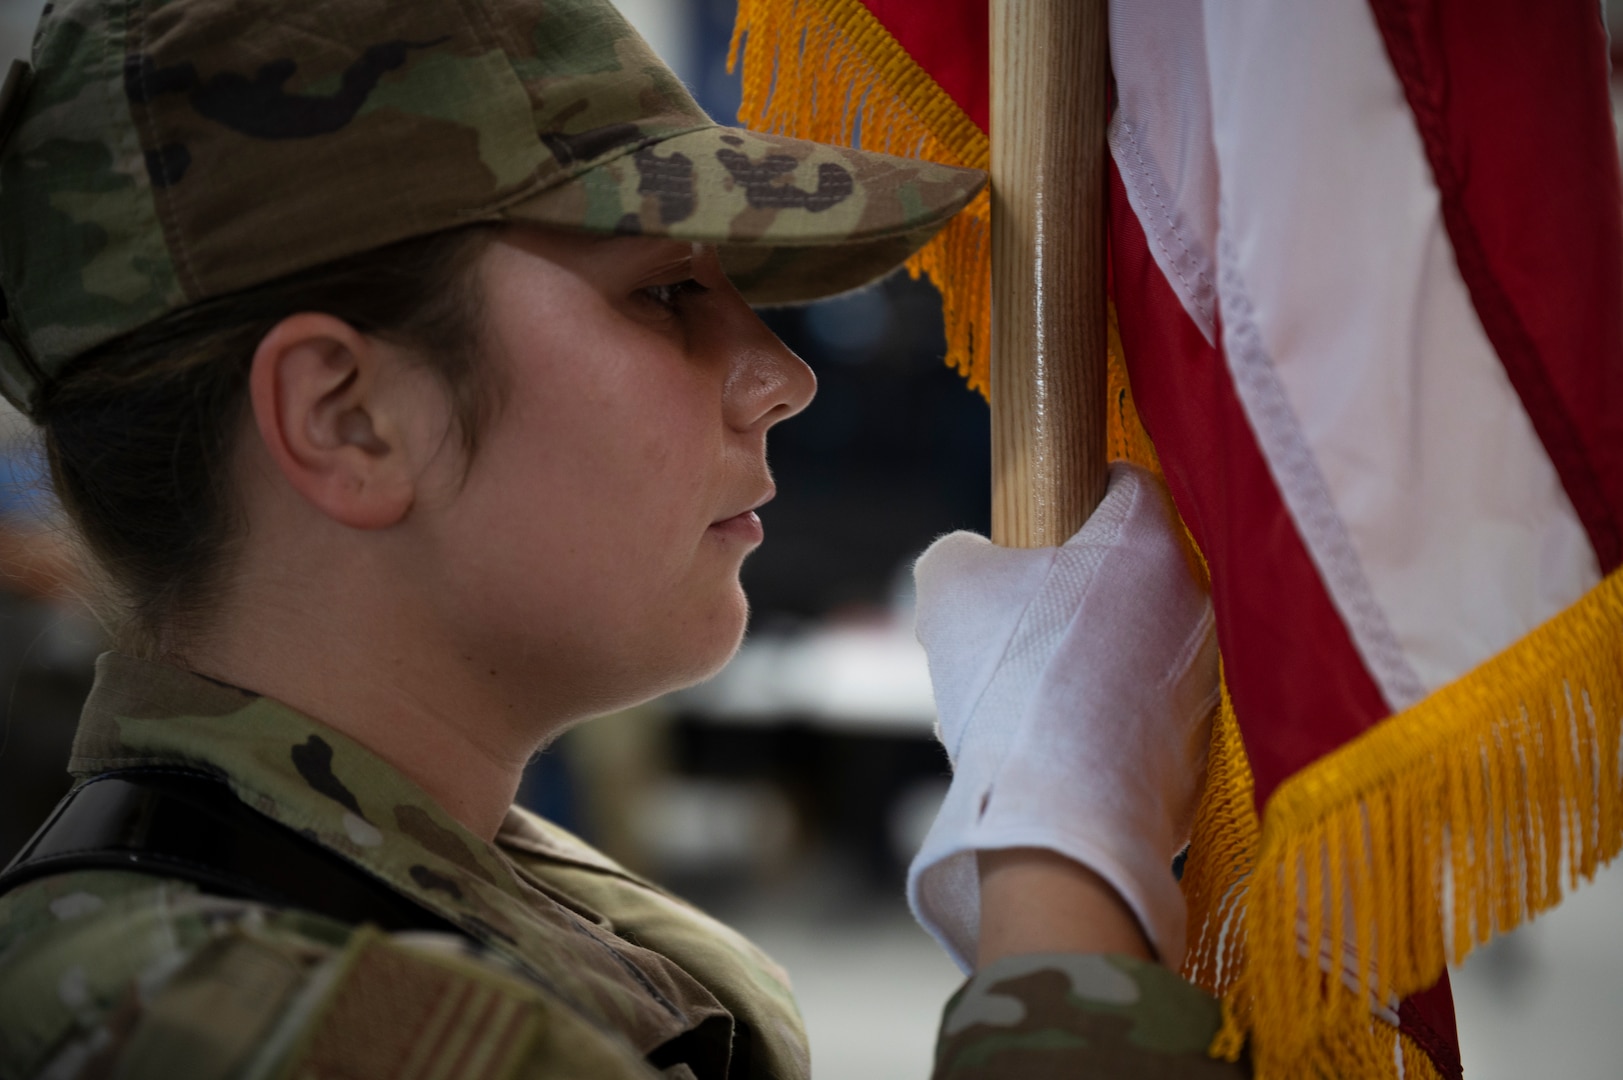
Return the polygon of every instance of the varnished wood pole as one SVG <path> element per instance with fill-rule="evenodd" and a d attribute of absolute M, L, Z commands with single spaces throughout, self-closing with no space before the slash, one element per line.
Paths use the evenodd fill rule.
<path fill-rule="evenodd" d="M 1060 544 L 1077 530 L 1103 495 L 1106 475 L 1105 423 L 1106 317 L 1105 282 L 1105 102 L 1108 53 L 1106 0 L 991 0 L 991 145 L 993 310 L 990 372 L 993 456 L 993 540 L 1004 546 L 1035 547 Z"/>

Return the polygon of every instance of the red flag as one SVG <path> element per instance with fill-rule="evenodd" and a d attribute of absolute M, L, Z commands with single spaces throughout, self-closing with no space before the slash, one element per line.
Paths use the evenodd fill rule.
<path fill-rule="evenodd" d="M 1396 1075 L 1392 1020 L 1408 1075 L 1459 1075 L 1444 964 L 1560 899 L 1563 860 L 1571 883 L 1623 847 L 1623 574 L 1623 210 L 1600 12 L 1589 0 L 1326 4 L 1115 0 L 1110 14 L 1117 105 L 1112 119 L 1111 268 L 1121 341 L 1113 342 L 1112 451 L 1142 461 L 1157 455 L 1177 505 L 1210 570 L 1228 697 L 1185 882 L 1192 922 L 1187 974 L 1224 996 L 1229 1025 L 1217 1048 L 1232 1055 L 1249 1035 L 1259 1075 Z M 987 0 L 742 0 L 739 28 L 750 36 L 743 121 L 985 167 Z M 943 286 L 952 362 L 984 389 L 987 278 L 984 200 L 915 265 Z M 1139 438 L 1134 400 L 1155 450 Z"/>

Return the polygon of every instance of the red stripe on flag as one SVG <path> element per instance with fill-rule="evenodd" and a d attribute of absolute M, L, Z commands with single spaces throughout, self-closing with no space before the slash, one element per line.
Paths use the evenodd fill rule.
<path fill-rule="evenodd" d="M 915 62 L 955 101 L 983 132 L 989 132 L 989 9 L 987 0 L 934 0 L 927 4 L 912 0 L 862 0 L 865 6 Z"/>
<path fill-rule="evenodd" d="M 1234 390 L 1225 360 L 1196 329 L 1151 256 L 1148 243 L 1113 162 L 1111 176 L 1111 274 L 1133 399 L 1156 448 L 1175 503 L 1208 562 L 1224 669 L 1254 776 L 1258 811 L 1281 781 L 1387 716 L 1390 710 L 1365 667 L 1282 500 Z"/>
<path fill-rule="evenodd" d="M 1529 4 L 1524 0 L 1372 0 L 1372 9 L 1423 140 L 1457 262 L 1479 318 L 1583 523 L 1604 575 L 1623 563 L 1623 195 L 1608 87 L 1606 36 L 1599 5 L 1590 0 Z"/>
<path fill-rule="evenodd" d="M 1433 986 L 1402 1001 L 1399 1008 L 1400 1027 L 1427 1055 L 1437 1067 L 1444 1080 L 1463 1080 L 1463 1071 L 1457 1031 L 1457 1022 L 1448 973 L 1445 969 Z"/>
<path fill-rule="evenodd" d="M 1287 777 L 1384 718 L 1391 712 L 1362 661 L 1284 505 L 1236 395 L 1222 353 L 1207 343 L 1163 277 L 1112 161 L 1110 248 L 1112 287 L 1134 402 L 1155 447 L 1175 504 L 1207 560 L 1224 671 L 1253 774 L 1259 816 L 1271 792 Z M 1445 974 L 1437 984 L 1400 1004 L 1400 1025 L 1449 1080 L 1460 1080 L 1460 1061 L 1451 994 Z"/>

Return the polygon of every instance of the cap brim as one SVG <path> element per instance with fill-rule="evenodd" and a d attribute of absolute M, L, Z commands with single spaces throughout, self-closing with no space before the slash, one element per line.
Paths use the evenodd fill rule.
<path fill-rule="evenodd" d="M 981 171 L 714 125 L 672 136 L 589 168 L 558 185 L 505 208 L 506 219 L 610 235 L 649 235 L 717 244 L 729 274 L 752 304 L 783 304 L 813 300 L 855 289 L 887 274 L 921 247 L 986 184 Z"/>

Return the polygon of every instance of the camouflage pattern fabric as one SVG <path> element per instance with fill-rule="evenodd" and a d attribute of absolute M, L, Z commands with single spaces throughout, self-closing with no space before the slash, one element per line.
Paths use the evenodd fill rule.
<path fill-rule="evenodd" d="M 980 970 L 946 1005 L 933 1076 L 938 1080 L 1073 1080 L 1095 1077 L 1117 1080 L 1240 1080 L 1251 1075 L 1249 1064 L 1212 1061 L 1205 1052 L 1221 1025 L 1218 1001 L 1159 965 L 1123 956 L 1067 954 L 1007 957 Z"/>
<path fill-rule="evenodd" d="M 179 1076 L 393 1077 L 658 1076 L 649 1055 L 674 1076 L 798 1079 L 810 1073 L 806 1040 L 784 972 L 745 939 L 532 814 L 513 809 L 493 846 L 471 835 L 405 778 L 363 748 L 287 707 L 173 668 L 110 654 L 101 658 L 70 766 L 78 778 L 130 766 L 181 766 L 220 772 L 246 804 L 319 842 L 460 927 L 468 938 L 417 932 L 388 936 L 314 915 L 204 895 L 190 884 L 117 871 L 84 871 L 40 879 L 0 898 L 0 1080 L 16 1077 Z"/>
<path fill-rule="evenodd" d="M 606 0 L 59 0 L 45 9 L 29 68 L 21 68 L 0 111 L 0 390 L 27 412 L 42 385 L 73 357 L 181 307 L 397 241 L 481 220 L 531 223 L 605 234 L 649 234 L 716 243 L 747 297 L 760 303 L 805 300 L 854 288 L 894 268 L 963 206 L 986 179 L 974 171 L 716 126 Z"/>
<path fill-rule="evenodd" d="M 207 895 L 188 883 L 107 869 L 39 878 L 0 898 L 0 1079 L 126 1077 L 500 1080 L 547 1077 L 794 1080 L 811 1074 L 806 1041 L 785 973 L 740 935 L 623 868 L 552 824 L 515 808 L 492 845 L 469 834 L 414 785 L 365 749 L 284 705 L 165 666 L 111 654 L 101 659 L 70 764 L 79 779 L 117 768 L 164 765 L 217 771 L 249 806 L 304 833 L 462 928 L 468 937 L 418 932 L 388 935 L 318 915 Z M 935 1066 L 939 1078 L 1238 1078 L 1249 1071 L 1203 1055 L 1219 1020 L 1216 1001 L 1158 966 L 1118 957 L 1054 955 L 1009 958 L 978 973 L 946 1006 Z"/>

